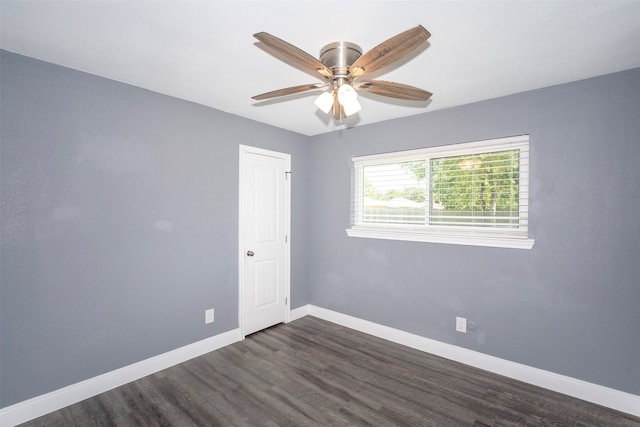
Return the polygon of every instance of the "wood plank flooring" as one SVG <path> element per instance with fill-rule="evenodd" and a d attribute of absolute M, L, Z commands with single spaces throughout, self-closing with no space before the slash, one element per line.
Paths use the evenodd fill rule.
<path fill-rule="evenodd" d="M 252 335 L 242 341 L 23 424 L 27 426 L 232 426 L 487 426 L 640 426 L 639 418 L 470 367 L 380 339 L 308 316 L 288 324 L 276 326 Z"/>

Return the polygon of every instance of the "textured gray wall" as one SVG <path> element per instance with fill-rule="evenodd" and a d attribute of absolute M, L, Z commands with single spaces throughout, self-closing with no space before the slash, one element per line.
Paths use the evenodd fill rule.
<path fill-rule="evenodd" d="M 291 153 L 294 171 L 307 170 L 307 137 L 162 95 L 2 51 L 0 162 L 1 219 L 0 296 L 1 336 L 0 361 L 0 406 L 3 407 L 95 376 L 238 327 L 238 144 L 244 144 Z M 292 307 L 307 304 L 306 261 L 306 186 L 304 174 L 295 173 L 293 184 L 292 229 Z M 215 324 L 204 325 L 204 310 L 215 306 Z"/>
<path fill-rule="evenodd" d="M 640 68 L 629 71 L 464 106 L 313 137 L 311 141 L 309 223 L 314 225 L 309 234 L 309 282 L 312 304 L 483 353 L 640 395 Z M 349 224 L 350 158 L 356 156 L 516 135 L 531 134 L 530 234 L 536 241 L 533 250 L 504 249 L 379 240 L 347 237 L 344 230 Z M 455 316 L 462 316 L 477 322 L 477 330 L 464 334 L 455 332 Z"/>
<path fill-rule="evenodd" d="M 246 144 L 293 154 L 292 307 L 311 303 L 456 345 L 640 395 L 640 222 L 640 171 L 640 69 L 461 107 L 309 138 L 179 100 L 2 51 L 1 56 L 0 200 L 1 204 L 0 303 L 0 407 L 4 407 L 237 327 L 237 204 L 238 144 Z M 354 156 L 513 135 L 531 133 L 531 234 L 537 244 L 529 251 L 348 238 L 350 158 Z M 478 322 L 478 330 L 465 335 L 453 332 L 456 314 Z M 203 310 L 216 307 L 216 323 L 204 326 Z"/>

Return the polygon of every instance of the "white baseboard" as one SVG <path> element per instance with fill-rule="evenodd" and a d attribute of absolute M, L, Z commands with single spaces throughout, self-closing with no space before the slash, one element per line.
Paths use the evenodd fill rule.
<path fill-rule="evenodd" d="M 294 309 L 290 310 L 289 314 L 289 318 L 288 322 L 291 322 L 303 317 L 309 315 L 310 305 L 304 305 L 304 306 Z"/>
<path fill-rule="evenodd" d="M 434 340 L 312 305 L 306 305 L 289 311 L 289 322 L 310 315 L 356 330 L 403 345 L 541 387 L 640 417 L 640 396 L 631 394 L 491 356 Z M 11 427 L 38 417 L 191 359 L 242 340 L 240 329 L 235 329 L 218 335 L 72 385 L 16 404 L 0 410 L 0 426 Z"/>
<path fill-rule="evenodd" d="M 640 416 L 640 396 L 635 395 L 540 369 L 502 359 L 460 347 L 427 338 L 316 306 L 311 305 L 308 309 L 310 315 L 393 342 L 488 371 L 574 397 L 636 416 Z"/>
<path fill-rule="evenodd" d="M 242 339 L 240 329 L 235 329 L 188 345 L 104 374 L 7 407 L 0 410 L 0 426 L 11 427 L 54 411 L 157 372 L 236 342 Z"/>

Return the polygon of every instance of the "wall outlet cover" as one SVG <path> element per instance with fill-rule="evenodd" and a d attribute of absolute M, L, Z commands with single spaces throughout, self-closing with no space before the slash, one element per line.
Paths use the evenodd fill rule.
<path fill-rule="evenodd" d="M 214 321 L 214 309 L 209 309 L 205 311 L 205 324 L 213 323 Z"/>
<path fill-rule="evenodd" d="M 467 331 L 467 325 L 466 318 L 456 317 L 456 331 L 464 333 L 468 332 Z"/>

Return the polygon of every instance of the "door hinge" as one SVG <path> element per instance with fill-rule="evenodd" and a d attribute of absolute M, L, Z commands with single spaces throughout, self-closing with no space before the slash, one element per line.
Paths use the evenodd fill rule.
<path fill-rule="evenodd" d="M 288 299 L 289 298 L 285 297 L 285 306 L 289 305 L 288 304 Z"/>
<path fill-rule="evenodd" d="M 288 237 L 289 236 L 285 235 L 285 243 L 288 243 Z"/>
<path fill-rule="evenodd" d="M 293 172 L 289 171 L 285 171 L 285 180 L 288 180 L 288 176 Z"/>

